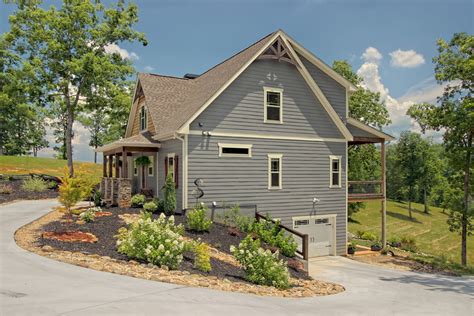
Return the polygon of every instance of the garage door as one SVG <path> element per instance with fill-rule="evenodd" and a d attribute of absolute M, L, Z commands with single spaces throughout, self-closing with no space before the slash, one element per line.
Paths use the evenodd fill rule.
<path fill-rule="evenodd" d="M 335 217 L 333 216 L 324 217 L 318 216 L 306 216 L 304 217 L 293 217 L 293 228 L 298 231 L 304 234 L 308 234 L 309 245 L 308 247 L 309 257 L 333 255 L 334 253 Z M 302 249 L 302 242 L 300 238 L 298 238 L 299 245 L 299 249 Z"/>

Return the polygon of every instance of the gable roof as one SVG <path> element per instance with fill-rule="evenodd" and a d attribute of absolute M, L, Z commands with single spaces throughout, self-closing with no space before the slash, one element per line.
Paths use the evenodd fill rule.
<path fill-rule="evenodd" d="M 372 137 L 384 139 L 386 141 L 391 141 L 395 139 L 394 137 L 384 132 L 357 120 L 353 118 L 348 118 L 347 121 L 348 124 L 354 128 L 350 128 L 351 132 L 353 133 L 354 137 L 366 137 L 364 136 L 369 135 Z"/>
<path fill-rule="evenodd" d="M 284 41 L 287 46 L 292 46 L 286 39 L 286 35 L 283 31 L 279 30 L 270 34 L 224 61 L 205 72 L 196 79 L 189 79 L 140 73 L 137 78 L 143 89 L 146 103 L 154 123 L 156 134 L 155 138 L 160 139 L 172 136 L 175 132 L 188 132 L 189 124 L 213 102 L 241 73 L 279 37 Z M 312 78 L 307 75 L 307 71 L 291 47 L 289 47 L 290 52 L 297 61 L 297 67 L 314 93 L 344 137 L 348 140 L 352 139 L 352 135 L 329 103 L 326 98 Z M 137 111 L 135 102 L 131 112 L 131 117 Z M 128 126 L 126 136 L 130 136 L 132 127 Z"/>

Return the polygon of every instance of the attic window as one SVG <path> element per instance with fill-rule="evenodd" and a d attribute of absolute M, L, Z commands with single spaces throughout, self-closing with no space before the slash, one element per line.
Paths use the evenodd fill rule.
<path fill-rule="evenodd" d="M 264 123 L 276 123 L 283 124 L 283 103 L 282 99 L 283 95 L 283 90 L 275 88 L 268 88 L 264 87 Z"/>
<path fill-rule="evenodd" d="M 142 131 L 147 129 L 147 110 L 145 106 L 142 106 L 140 112 L 140 130 Z"/>
<path fill-rule="evenodd" d="M 226 144 L 218 143 L 219 151 L 219 157 L 252 157 L 252 145 L 248 144 Z"/>

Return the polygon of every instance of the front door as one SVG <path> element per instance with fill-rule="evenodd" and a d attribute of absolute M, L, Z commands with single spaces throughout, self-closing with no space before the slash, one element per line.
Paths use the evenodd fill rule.
<path fill-rule="evenodd" d="M 309 240 L 308 253 L 309 257 L 325 256 L 334 254 L 334 228 L 335 230 L 334 221 L 334 217 L 314 216 L 305 216 L 303 217 L 293 217 L 293 228 L 298 231 L 304 234 L 308 234 L 308 242 Z M 300 238 L 296 238 L 298 239 L 300 250 L 302 247 L 302 242 Z"/>

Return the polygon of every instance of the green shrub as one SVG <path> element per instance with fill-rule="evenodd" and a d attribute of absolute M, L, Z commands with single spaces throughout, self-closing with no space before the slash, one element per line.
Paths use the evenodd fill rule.
<path fill-rule="evenodd" d="M 44 191 L 48 190 L 48 182 L 40 178 L 36 177 L 33 177 L 23 181 L 22 188 L 25 190 L 29 192 L 44 192 Z"/>
<path fill-rule="evenodd" d="M 194 248 L 195 255 L 194 264 L 194 268 L 204 272 L 210 272 L 211 270 L 210 253 L 210 247 L 205 243 L 198 243 Z"/>
<path fill-rule="evenodd" d="M 122 227 L 117 236 L 117 241 L 118 251 L 132 258 L 146 261 L 159 266 L 166 266 L 173 270 L 178 268 L 183 259 L 183 253 L 186 249 L 186 243 L 182 236 L 184 230 L 182 225 L 175 225 L 173 215 L 168 218 L 163 214 L 156 220 L 152 220 L 150 214 L 142 213 L 142 217 L 137 221 L 131 224 L 129 228 Z"/>
<path fill-rule="evenodd" d="M 258 222 L 254 222 L 253 225 L 252 231 L 258 235 L 263 241 L 271 246 L 278 247 L 283 254 L 288 257 L 294 257 L 296 253 L 297 248 L 297 244 L 294 239 L 292 235 L 285 235 L 284 230 L 280 228 L 279 221 L 273 222 L 269 220 L 264 220 L 262 219 Z"/>
<path fill-rule="evenodd" d="M 89 209 L 80 214 L 80 219 L 88 223 L 93 222 L 95 219 L 95 212 L 93 210 Z"/>
<path fill-rule="evenodd" d="M 393 247 L 400 247 L 401 245 L 401 238 L 400 238 L 397 236 L 393 236 L 388 239 L 388 244 Z"/>
<path fill-rule="evenodd" d="M 154 203 L 156 202 L 148 202 L 144 204 L 143 205 L 143 210 L 147 212 L 153 213 L 156 212 L 158 208 L 156 204 Z"/>
<path fill-rule="evenodd" d="M 362 230 L 357 230 L 356 234 L 355 232 L 355 237 L 361 239 L 362 239 L 362 236 L 367 232 Z"/>
<path fill-rule="evenodd" d="M 132 207 L 142 207 L 144 205 L 146 198 L 144 195 L 140 194 L 137 194 L 133 196 L 132 195 L 131 202 Z"/>
<path fill-rule="evenodd" d="M 162 199 L 157 198 L 159 197 L 155 197 L 153 200 L 153 202 L 157 205 L 157 209 L 156 212 L 159 213 L 163 213 L 164 211 L 164 200 Z"/>
<path fill-rule="evenodd" d="M 167 175 L 165 184 L 163 188 L 164 196 L 164 200 L 163 207 L 165 214 L 170 215 L 174 214 L 174 213 L 176 209 L 176 190 L 174 181 L 170 173 Z"/>
<path fill-rule="evenodd" d="M 416 241 L 414 237 L 410 237 L 404 236 L 400 238 L 400 248 L 406 251 L 412 252 L 416 252 L 418 249 L 417 244 L 416 246 Z"/>
<path fill-rule="evenodd" d="M 97 189 L 94 193 L 93 197 L 94 203 L 94 205 L 99 207 L 100 205 L 101 207 L 102 201 L 101 192 L 98 190 Z"/>
<path fill-rule="evenodd" d="M 368 232 L 364 232 L 361 236 L 360 238 L 363 239 L 372 241 L 376 241 L 378 239 L 376 235 L 374 233 Z"/>
<path fill-rule="evenodd" d="M 272 254 L 269 250 L 265 250 L 260 247 L 260 242 L 258 239 L 254 241 L 249 234 L 239 245 L 238 248 L 231 246 L 230 250 L 236 259 L 242 266 L 246 275 L 246 279 L 251 282 L 257 284 L 277 287 L 278 288 L 285 289 L 289 287 L 289 274 L 287 266 L 283 260 L 279 260 L 279 256 L 278 251 Z"/>
<path fill-rule="evenodd" d="M 186 214 L 187 220 L 188 228 L 193 231 L 200 232 L 209 231 L 210 228 L 212 224 L 211 220 L 206 218 L 207 208 L 205 205 L 201 204 L 197 206 L 193 209 L 194 210 L 189 211 L 187 215 Z"/>

